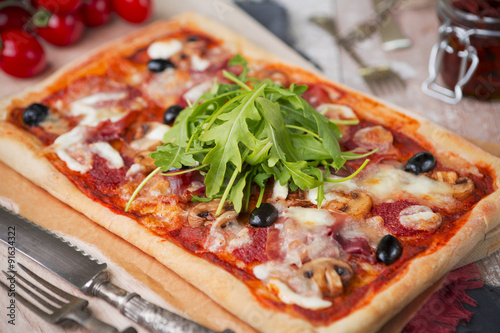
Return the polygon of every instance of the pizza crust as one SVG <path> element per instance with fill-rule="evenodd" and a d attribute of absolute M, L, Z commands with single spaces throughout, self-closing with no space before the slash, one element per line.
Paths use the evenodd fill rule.
<path fill-rule="evenodd" d="M 12 125 L 3 121 L 0 124 L 0 159 L 5 163 L 59 199 L 99 224 L 157 259 L 238 317 L 258 330 L 266 332 L 375 332 L 405 305 L 444 275 L 490 231 L 500 224 L 500 190 L 496 191 L 480 201 L 469 214 L 467 222 L 445 245 L 432 253 L 433 249 L 429 249 L 407 264 L 404 274 L 393 280 L 362 306 L 343 318 L 329 325 L 317 327 L 302 319 L 267 308 L 254 297 L 246 285 L 226 271 L 207 261 L 193 255 L 181 248 L 166 241 L 132 219 L 118 214 L 87 197 L 45 159 L 39 155 L 42 145 L 38 140 Z M 0 121 L 5 120 L 8 105 L 24 105 L 33 102 L 65 85 L 69 81 L 91 72 L 98 73 L 104 71 L 106 62 L 113 57 L 142 47 L 169 31 L 186 27 L 202 31 L 224 41 L 224 45 L 252 60 L 263 64 L 279 60 L 268 53 L 259 49 L 224 27 L 198 14 L 187 13 L 167 22 L 157 22 L 122 39 L 110 43 L 58 71 L 50 78 L 13 98 L 0 102 Z M 416 140 L 437 154 L 452 151 L 471 163 L 491 170 L 495 188 L 500 188 L 500 160 L 490 155 L 457 136 L 419 116 L 371 97 L 366 97 L 355 91 L 337 84 L 333 84 L 362 102 L 357 111 L 364 117 L 392 127 L 397 124 L 403 132 L 411 133 Z M 293 67 L 294 78 L 318 80 L 318 76 Z M 319 79 L 329 83 L 325 78 Z"/>

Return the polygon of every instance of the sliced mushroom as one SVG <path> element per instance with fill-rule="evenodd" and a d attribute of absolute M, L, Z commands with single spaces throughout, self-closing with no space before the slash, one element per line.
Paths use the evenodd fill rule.
<path fill-rule="evenodd" d="M 298 274 L 307 279 L 311 279 L 317 286 L 322 295 L 326 297 L 335 297 L 342 294 L 344 287 L 350 280 L 353 276 L 353 272 L 350 266 L 345 262 L 332 258 L 322 257 L 310 261 L 305 264 L 298 270 Z"/>
<path fill-rule="evenodd" d="M 200 227 L 209 221 L 215 221 L 215 213 L 221 200 L 216 199 L 209 202 L 203 202 L 199 203 L 190 209 L 188 215 L 188 220 L 189 224 L 193 227 Z"/>
<path fill-rule="evenodd" d="M 210 222 L 213 222 L 213 226 L 219 228 L 223 228 L 227 226 L 229 222 L 237 220 L 236 219 L 239 214 L 230 207 L 224 207 L 220 216 L 216 217 L 216 211 L 219 205 L 220 201 L 218 198 L 209 202 L 202 202 L 191 208 L 188 214 L 188 222 L 191 226 L 196 227 L 200 227 Z"/>
<path fill-rule="evenodd" d="M 473 192 L 475 187 L 474 183 L 470 178 L 466 177 L 459 177 L 455 171 L 436 171 L 432 173 L 431 178 L 435 179 L 435 180 L 451 184 L 452 192 L 454 198 L 458 199 L 462 199 L 468 196 Z"/>
<path fill-rule="evenodd" d="M 330 200 L 324 207 L 329 210 L 340 211 L 344 212 L 356 218 L 365 217 L 370 212 L 373 203 L 371 197 L 367 194 L 363 192 L 359 191 L 353 191 L 348 194 L 343 193 L 334 191 L 334 199 Z"/>
<path fill-rule="evenodd" d="M 238 213 L 235 211 L 227 211 L 222 214 L 216 218 L 216 220 L 212 223 L 212 227 L 215 228 L 223 228 L 227 227 L 230 223 L 235 222 L 237 217 L 238 217 Z"/>
<path fill-rule="evenodd" d="M 453 187 L 453 197 L 457 199 L 463 199 L 471 195 L 474 190 L 475 186 L 473 181 L 469 178 L 465 177 L 459 177 Z"/>

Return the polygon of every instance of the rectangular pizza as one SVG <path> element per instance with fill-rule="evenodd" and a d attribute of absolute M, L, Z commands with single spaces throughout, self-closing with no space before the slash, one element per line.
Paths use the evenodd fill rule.
<path fill-rule="evenodd" d="M 65 67 L 38 85 L 0 103 L 0 160 L 68 205 L 160 261 L 242 320 L 261 332 L 375 332 L 404 306 L 444 275 L 500 222 L 500 161 L 459 137 L 419 117 L 284 62 L 209 19 L 194 13 L 186 13 L 170 20 L 155 23 L 121 39 L 109 43 Z"/>

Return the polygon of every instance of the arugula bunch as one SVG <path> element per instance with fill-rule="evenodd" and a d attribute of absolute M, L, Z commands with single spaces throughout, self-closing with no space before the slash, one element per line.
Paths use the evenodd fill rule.
<path fill-rule="evenodd" d="M 368 160 L 351 176 L 341 179 L 329 179 L 330 169 L 339 170 L 347 160 L 361 158 L 370 154 L 359 155 L 348 152 L 341 152 L 338 141 L 341 137 L 341 132 L 335 123 L 319 113 L 300 96 L 307 90 L 307 86 L 292 84 L 288 89 L 267 79 L 262 81 L 247 77 L 249 70 L 245 59 L 239 55 L 230 60 L 229 66 L 240 65 L 244 69 L 239 76 L 225 70 L 222 75 L 234 83 L 224 84 L 215 82 L 211 90 L 200 97 L 201 102 L 189 106 L 180 113 L 173 126 L 164 136 L 164 145 L 158 147 L 156 151 L 150 154 L 158 168 L 149 175 L 138 188 L 127 205 L 126 210 L 146 181 L 159 171 L 167 172 L 173 168 L 180 169 L 187 167 L 190 169 L 166 174 L 172 175 L 199 170 L 205 175 L 206 198 L 193 197 L 193 200 L 204 201 L 220 198 L 221 202 L 216 214 L 220 213 L 225 201 L 229 199 L 238 213 L 243 208 L 248 209 L 251 185 L 256 184 L 261 188 L 257 206 L 261 204 L 266 182 L 271 177 L 282 185 L 288 184 L 291 190 L 319 188 L 318 195 L 318 206 L 320 206 L 324 196 L 323 185 L 325 181 L 342 181 L 352 178 L 367 164 Z"/>

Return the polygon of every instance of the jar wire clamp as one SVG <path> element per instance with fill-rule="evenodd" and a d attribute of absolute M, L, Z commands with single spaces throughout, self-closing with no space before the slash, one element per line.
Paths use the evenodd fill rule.
<path fill-rule="evenodd" d="M 465 30 L 459 27 L 451 26 L 449 21 L 441 25 L 439 29 L 439 40 L 432 48 L 428 66 L 429 76 L 422 84 L 421 88 L 425 94 L 450 104 L 457 104 L 463 97 L 462 88 L 470 79 L 476 70 L 479 60 L 475 47 L 470 44 L 470 36 L 476 33 L 476 29 Z M 461 59 L 460 64 L 458 79 L 453 90 L 447 88 L 441 85 L 436 82 L 443 58 L 444 52 L 452 53 L 457 52 L 457 56 Z M 458 42 L 464 49 L 456 51 L 450 46 L 449 42 L 454 34 Z M 470 61 L 470 65 L 467 69 L 467 65 Z"/>

